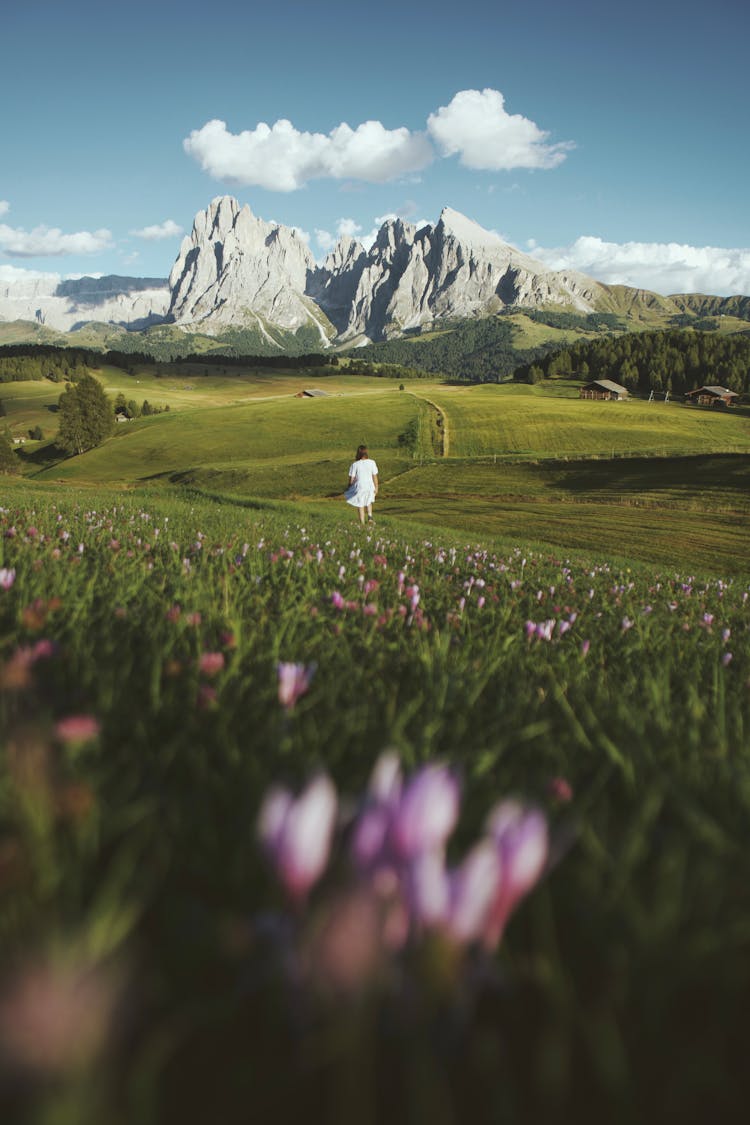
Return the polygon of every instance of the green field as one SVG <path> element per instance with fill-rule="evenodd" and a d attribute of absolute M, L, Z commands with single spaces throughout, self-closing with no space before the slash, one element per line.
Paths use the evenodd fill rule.
<path fill-rule="evenodd" d="M 39 482 L 187 487 L 211 497 L 285 502 L 303 499 L 323 511 L 335 504 L 342 520 L 351 516 L 339 501 L 349 462 L 358 443 L 366 441 L 380 466 L 382 487 L 377 509 L 383 519 L 512 539 L 521 535 L 558 548 L 587 548 L 604 554 L 731 573 L 745 573 L 750 552 L 747 511 L 750 416 L 745 412 L 700 410 L 677 403 L 600 403 L 579 400 L 577 383 L 558 379 L 538 385 L 453 386 L 439 382 L 411 381 L 400 391 L 397 380 L 345 375 L 209 369 L 199 363 L 179 366 L 137 364 L 131 375 L 116 367 L 98 373 L 109 394 L 169 407 L 169 412 L 120 424 L 103 447 L 61 461 L 52 444 L 59 387 L 45 382 L 3 384 L 2 395 L 11 432 L 22 433 L 40 424 L 47 440 L 24 448 L 24 474 Z M 306 399 L 295 396 L 308 386 L 324 389 L 327 397 Z"/>
<path fill-rule="evenodd" d="M 0 386 L 11 434 L 41 425 L 46 437 L 18 453 L 22 475 L 3 477 L 0 499 L 0 1118 L 16 1125 L 299 1125 L 466 1125 L 575 1125 L 591 1119 L 625 1125 L 743 1121 L 749 1099 L 750 873 L 746 842 L 750 803 L 750 417 L 666 404 L 580 402 L 575 382 L 471 387 L 346 375 L 138 364 L 97 372 L 108 392 L 170 410 L 120 424 L 99 448 L 63 459 L 53 443 L 60 386 L 44 381 Z M 375 525 L 361 528 L 342 498 L 348 464 L 362 440 L 381 466 Z M 300 814 L 293 798 L 307 783 L 335 794 L 335 820 Z M 367 781 L 386 750 L 399 755 L 404 789 Z M 447 784 L 425 804 L 413 796 L 433 771 Z M 529 824 L 544 832 L 543 858 L 530 867 Z M 496 909 L 514 907 L 493 931 L 486 888 Z M 326 397 L 296 398 L 313 385 Z"/>
<path fill-rule="evenodd" d="M 408 513 L 361 532 L 338 508 L 225 498 L 220 504 L 174 488 L 119 490 L 16 480 L 0 502 L 0 943 L 2 958 L 0 1109 L 13 1125 L 243 1125 L 247 1122 L 486 1125 L 595 1120 L 629 1123 L 740 1121 L 747 1102 L 750 904 L 747 828 L 750 811 L 750 650 L 747 624 L 748 576 L 698 579 L 677 560 L 669 568 L 617 562 L 586 550 L 533 549 L 534 521 L 495 544 L 474 526 L 464 534 L 417 526 Z M 387 909 L 393 882 L 357 882 L 349 851 L 357 801 L 382 750 L 396 749 L 407 779 L 427 763 L 447 763 L 461 792 L 460 818 L 448 855 L 452 865 L 468 854 L 495 802 L 512 796 L 548 826 L 550 849 L 545 873 L 511 917 L 498 951 L 487 952 L 416 913 L 406 869 L 397 893 L 413 927 L 404 946 L 369 908 Z M 264 794 L 282 784 L 296 792 L 322 769 L 340 794 L 340 817 L 330 867 L 304 900 L 287 901 L 258 845 L 255 826 Z M 517 487 L 535 492 L 593 488 L 542 466 L 510 466 Z M 277 662 L 302 662 L 311 677 L 294 705 L 283 702 Z M 422 488 L 434 488 L 443 466 L 424 466 Z M 716 483 L 726 465 L 706 459 L 701 470 Z M 746 465 L 735 481 L 739 515 Z M 661 498 L 682 488 L 677 471 Z"/>

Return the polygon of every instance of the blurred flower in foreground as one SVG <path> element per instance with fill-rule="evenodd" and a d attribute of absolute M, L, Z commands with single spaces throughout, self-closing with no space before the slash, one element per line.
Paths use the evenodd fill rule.
<path fill-rule="evenodd" d="M 261 841 L 282 884 L 293 899 L 302 900 L 324 871 L 328 861 L 337 810 L 337 798 L 333 783 L 326 777 L 322 776 L 312 781 L 296 801 L 287 790 L 278 788 L 270 791 L 264 801 L 260 812 L 258 829 Z"/>
<path fill-rule="evenodd" d="M 0 568 L 0 589 L 7 590 L 13 586 L 16 576 L 16 571 L 12 568 Z"/>
<path fill-rule="evenodd" d="M 331 864 L 331 876 L 297 919 L 302 961 L 315 982 L 339 989 L 364 985 L 389 958 L 407 949 L 416 950 L 433 937 L 457 951 L 472 947 L 490 952 L 497 947 L 510 915 L 543 875 L 548 859 L 548 824 L 542 811 L 509 800 L 493 807 L 482 835 L 454 867 L 446 862 L 446 848 L 459 817 L 460 791 L 457 775 L 443 765 L 427 765 L 404 780 L 397 756 L 389 752 L 378 760 L 366 792 L 355 812 L 342 820 L 336 836 L 337 799 L 331 780 L 317 777 L 296 800 L 285 789 L 270 790 L 260 811 L 259 836 L 284 888 L 299 905 Z"/>
<path fill-rule="evenodd" d="M 281 662 L 277 664 L 278 686 L 278 700 L 286 710 L 291 710 L 301 696 L 307 692 L 313 677 L 316 666 L 289 662 Z"/>
<path fill-rule="evenodd" d="M 55 723 L 55 735 L 62 743 L 83 743 L 94 740 L 100 734 L 100 723 L 94 716 L 82 714 L 84 715 L 73 715 L 62 718 Z"/>
<path fill-rule="evenodd" d="M 570 802 L 573 797 L 573 790 L 569 782 L 563 777 L 557 776 L 550 779 L 547 786 L 547 792 L 552 799 L 562 804 Z"/>
<path fill-rule="evenodd" d="M 0 996 L 0 1052 L 9 1064 L 18 1070 L 51 1075 L 57 1075 L 91 1062 L 105 1044 L 109 1034 L 117 992 L 114 982 L 101 967 L 73 959 L 49 959 L 21 968 L 7 980 Z"/>

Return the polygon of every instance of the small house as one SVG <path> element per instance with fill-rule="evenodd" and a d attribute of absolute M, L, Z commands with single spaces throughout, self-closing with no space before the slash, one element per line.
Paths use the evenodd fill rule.
<path fill-rule="evenodd" d="M 328 392 L 327 391 L 320 389 L 315 388 L 311 389 L 306 389 L 298 392 L 294 397 L 301 398 L 328 397 Z"/>
<path fill-rule="evenodd" d="M 703 386 L 685 394 L 686 401 L 693 404 L 708 406 L 733 406 L 739 397 L 737 393 L 721 386 Z"/>
<path fill-rule="evenodd" d="M 579 397 L 584 399 L 607 400 L 617 401 L 627 399 L 629 395 L 628 389 L 608 379 L 602 379 L 590 382 L 580 388 Z"/>

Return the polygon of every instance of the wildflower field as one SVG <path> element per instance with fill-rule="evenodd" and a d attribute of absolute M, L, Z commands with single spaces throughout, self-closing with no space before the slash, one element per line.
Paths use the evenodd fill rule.
<path fill-rule="evenodd" d="M 723 576 L 540 549 L 384 522 L 365 530 L 324 512 L 150 493 L 56 490 L 21 483 L 5 491 L 0 507 L 0 1106 L 3 1121 L 61 1125 L 242 1122 L 473 1123 L 744 1121 L 750 1040 L 750 572 Z"/>

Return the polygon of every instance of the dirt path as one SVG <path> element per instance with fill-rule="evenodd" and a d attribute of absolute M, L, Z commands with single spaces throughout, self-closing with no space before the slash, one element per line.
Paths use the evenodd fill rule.
<path fill-rule="evenodd" d="M 442 458 L 447 458 L 450 454 L 450 440 L 448 418 L 444 409 L 440 407 L 432 400 L 424 396 L 416 394 L 413 391 L 414 396 L 427 404 L 435 413 L 435 423 L 437 438 L 433 443 L 435 454 Z"/>

